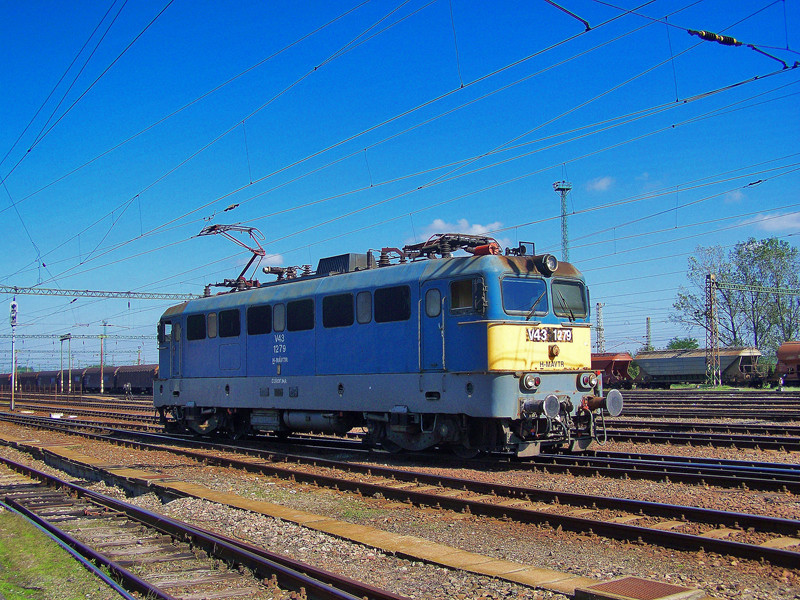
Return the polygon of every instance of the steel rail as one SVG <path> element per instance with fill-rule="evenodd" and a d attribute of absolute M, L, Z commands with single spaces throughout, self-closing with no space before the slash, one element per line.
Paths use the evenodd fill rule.
<path fill-rule="evenodd" d="M 503 467 L 576 475 L 675 482 L 693 485 L 716 485 L 722 487 L 755 489 L 765 491 L 790 492 L 800 494 L 800 483 L 795 475 L 788 473 L 783 463 L 763 463 L 760 469 L 738 468 L 732 463 L 723 469 L 716 467 L 714 459 L 698 459 L 691 461 L 683 457 L 677 457 L 588 451 L 583 454 L 541 454 Z M 117 429 L 113 423 L 103 424 L 91 423 L 85 425 L 39 417 L 0 414 L 0 419 L 25 424 L 35 423 L 41 427 L 48 427 L 66 432 L 71 432 L 106 441 L 123 438 L 155 440 L 159 444 L 178 443 L 195 447 L 224 448 L 228 446 L 201 441 L 194 438 L 173 436 L 166 434 Z M 353 449 L 353 441 L 347 440 L 325 439 L 314 447 L 321 448 Z M 497 459 L 471 460 L 472 465 L 496 468 L 507 463 L 500 463 Z M 74 425 L 94 430 L 108 431 L 106 435 L 74 431 Z M 253 445 L 245 450 L 253 454 L 276 454 Z M 281 454 L 298 460 L 300 456 Z M 447 458 L 436 457 L 443 462 L 447 462 Z M 692 462 L 691 466 L 676 464 Z M 305 457 L 307 461 L 321 460 Z M 240 445 L 235 451 L 244 451 Z"/>
<path fill-rule="evenodd" d="M 776 421 L 800 421 L 800 410 L 783 411 L 779 412 L 775 411 L 768 412 L 753 410 L 744 410 L 738 409 L 734 411 L 730 409 L 708 410 L 703 408 L 682 410 L 678 409 L 666 409 L 656 406 L 649 408 L 629 408 L 626 404 L 625 417 L 664 418 L 729 418 Z"/>
<path fill-rule="evenodd" d="M 622 540 L 637 540 L 683 550 L 704 550 L 750 559 L 763 559 L 780 566 L 795 566 L 800 558 L 798 552 L 616 522 L 603 521 L 513 505 L 537 501 L 537 493 L 549 498 L 555 503 L 568 498 L 586 504 L 619 510 L 624 505 L 626 510 L 642 512 L 646 509 L 657 512 L 658 516 L 685 519 L 689 513 L 701 520 L 742 527 L 746 523 L 763 531 L 792 536 L 800 534 L 800 521 L 734 513 L 613 498 L 577 495 L 432 475 L 383 467 L 360 465 L 317 458 L 243 449 L 249 458 L 244 460 L 167 446 L 162 444 L 185 444 L 185 440 L 167 440 L 160 436 L 161 444 L 133 442 L 129 439 L 133 434 L 123 432 L 126 439 L 117 441 L 126 444 L 134 444 L 143 449 L 173 452 L 210 464 L 239 469 L 369 496 L 380 495 L 384 498 L 527 523 L 556 526 L 572 531 L 595 534 Z M 360 477 L 351 479 L 308 472 L 270 462 L 275 460 L 296 462 L 308 465 L 348 471 Z M 215 451 L 242 452 L 241 448 L 198 442 L 189 445 L 207 447 Z M 455 489 L 483 495 L 476 498 L 461 498 L 451 493 Z M 409 486 L 395 487 L 398 481 L 422 485 L 422 490 L 414 490 Z M 366 482 L 367 477 L 379 477 L 393 480 L 387 483 Z M 500 501 L 504 497 L 513 500 L 511 504 L 487 502 L 487 498 Z M 107 436 L 90 436 L 109 441 L 116 441 Z M 433 491 L 443 488 L 451 492 L 439 494 Z M 264 459 L 261 463 L 254 463 L 252 457 Z"/>
<path fill-rule="evenodd" d="M 140 578 L 129 570 L 106 557 L 62 530 L 56 527 L 18 502 L 10 498 L 6 498 L 5 502 L 12 506 L 15 510 L 59 540 L 73 549 L 86 559 L 94 562 L 106 569 L 115 577 L 121 580 L 123 587 L 143 594 L 148 598 L 163 600 L 179 600 L 173 596 Z"/>
<path fill-rule="evenodd" d="M 126 600 L 136 600 L 136 598 L 128 593 L 125 588 L 106 574 L 102 569 L 57 536 L 51 532 L 48 528 L 40 524 L 37 519 L 33 519 L 28 516 L 27 509 L 20 511 L 4 501 L 0 501 L 0 506 L 16 514 L 25 519 L 35 526 L 74 558 L 93 575 L 102 581 L 123 598 Z"/>
<path fill-rule="evenodd" d="M 800 451 L 800 439 L 795 436 L 761 435 L 750 435 L 718 433 L 707 433 L 697 432 L 687 433 L 675 431 L 655 431 L 624 429 L 607 429 L 606 438 L 615 441 L 625 441 L 659 443 L 672 443 L 682 445 L 749 448 L 754 448 L 787 451 Z"/>
<path fill-rule="evenodd" d="M 193 545 L 201 548 L 210 555 L 244 566 L 266 580 L 274 575 L 280 586 L 296 591 L 305 589 L 308 599 L 331 600 L 406 600 L 405 597 L 308 565 L 227 536 L 192 526 L 186 523 L 158 514 L 92 491 L 84 487 L 1 456 L 0 461 L 13 469 L 50 486 L 68 489 L 71 493 L 123 514 L 134 520 L 184 541 L 190 540 Z M 130 575 L 134 589 L 146 594 L 154 594 L 157 598 L 173 599 L 169 595 L 137 577 L 104 556 L 60 530 L 14 501 L 9 501 L 15 508 L 23 510 L 67 542 L 88 557 L 99 562 L 113 571 L 119 570 L 126 578 Z"/>
<path fill-rule="evenodd" d="M 762 559 L 781 566 L 795 566 L 800 559 L 800 552 L 756 546 L 749 544 L 633 525 L 579 517 L 491 502 L 481 499 L 461 498 L 428 490 L 399 489 L 391 485 L 371 483 L 361 478 L 354 480 L 300 471 L 271 463 L 256 464 L 249 460 L 226 458 L 181 449 L 181 454 L 209 464 L 236 468 L 368 496 L 380 495 L 387 498 L 423 506 L 431 506 L 490 517 L 557 527 L 581 533 L 590 533 L 623 540 L 639 540 L 678 549 L 704 550 L 743 558 Z M 662 517 L 685 519 L 691 515 L 699 520 L 741 527 L 757 527 L 762 531 L 785 535 L 799 535 L 800 521 L 681 506 L 676 506 L 630 500 L 545 491 L 537 489 L 438 476 L 389 468 L 286 455 L 280 457 L 250 451 L 249 454 L 274 459 L 297 460 L 313 466 L 344 470 L 356 473 L 451 490 L 466 490 L 486 496 L 532 501 L 540 494 L 560 503 L 569 498 L 582 506 L 603 505 L 607 509 L 627 510 L 637 513 L 650 510 Z M 152 444 L 143 444 L 145 448 L 164 451 L 165 447 Z"/>
<path fill-rule="evenodd" d="M 616 418 L 607 418 L 606 422 L 609 431 L 614 431 L 632 429 L 642 429 L 662 431 L 683 431 L 756 435 L 800 436 L 800 425 L 787 425 L 744 423 L 730 423 L 691 421 L 650 421 Z"/>
<path fill-rule="evenodd" d="M 735 399 L 739 401 L 753 398 L 758 399 L 779 400 L 800 400 L 800 390 L 788 390 L 780 391 L 764 390 L 760 391 L 752 390 L 728 390 L 712 391 L 697 389 L 683 389 L 659 390 L 634 389 L 625 391 L 626 403 L 630 397 L 631 401 L 656 401 L 687 398 L 704 400 Z"/>

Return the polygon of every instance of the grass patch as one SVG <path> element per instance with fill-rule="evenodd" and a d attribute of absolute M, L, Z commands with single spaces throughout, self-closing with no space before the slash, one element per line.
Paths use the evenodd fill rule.
<path fill-rule="evenodd" d="M 21 517 L 0 508 L 0 595 L 7 600 L 71 600 L 87 598 L 93 600 L 119 598 L 106 585 L 91 574 L 47 535 Z"/>

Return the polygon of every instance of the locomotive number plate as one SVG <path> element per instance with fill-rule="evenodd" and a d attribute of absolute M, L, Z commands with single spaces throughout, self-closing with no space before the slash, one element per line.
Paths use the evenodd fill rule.
<path fill-rule="evenodd" d="M 573 342 L 573 330 L 569 328 L 527 328 L 526 333 L 527 341 L 532 342 Z"/>

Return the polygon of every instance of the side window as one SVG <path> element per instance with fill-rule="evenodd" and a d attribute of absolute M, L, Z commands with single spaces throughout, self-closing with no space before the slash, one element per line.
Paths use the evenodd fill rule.
<path fill-rule="evenodd" d="M 158 339 L 159 343 L 165 344 L 171 341 L 172 330 L 172 326 L 171 322 L 167 321 L 160 321 L 158 328 Z"/>
<path fill-rule="evenodd" d="M 312 330 L 314 326 L 314 308 L 313 299 L 305 299 L 303 300 L 292 301 L 287 303 L 286 318 L 287 330 L 292 331 Z"/>
<path fill-rule="evenodd" d="M 284 304 L 279 304 L 274 306 L 273 311 L 273 329 L 277 332 L 281 332 L 285 330 L 286 326 L 286 308 Z"/>
<path fill-rule="evenodd" d="M 241 330 L 240 311 L 237 309 L 220 311 L 219 316 L 219 337 L 239 337 Z"/>
<path fill-rule="evenodd" d="M 463 311 L 474 309 L 474 280 L 471 279 L 452 281 L 450 287 L 451 304 L 450 306 L 452 311 Z"/>
<path fill-rule="evenodd" d="M 209 313 L 207 316 L 207 336 L 210 338 L 216 338 L 217 334 L 217 317 L 216 313 Z"/>
<path fill-rule="evenodd" d="M 375 322 L 388 322 L 409 320 L 411 314 L 410 305 L 410 286 L 396 286 L 398 287 L 380 288 L 375 290 L 374 295 L 374 300 Z"/>
<path fill-rule="evenodd" d="M 204 314 L 198 314 L 196 315 L 189 315 L 187 318 L 187 327 L 186 325 L 187 340 L 201 340 L 206 338 L 206 318 Z"/>
<path fill-rule="evenodd" d="M 435 288 L 431 288 L 426 292 L 425 299 L 425 312 L 428 317 L 436 317 L 440 315 L 441 311 L 441 294 L 439 290 Z"/>
<path fill-rule="evenodd" d="M 372 319 L 372 298 L 371 293 L 367 291 L 363 291 L 358 293 L 356 297 L 356 311 L 358 323 L 362 324 L 369 323 Z"/>
<path fill-rule="evenodd" d="M 248 335 L 260 335 L 270 333 L 272 328 L 272 307 L 268 305 L 252 306 L 247 309 L 247 331 Z"/>
<path fill-rule="evenodd" d="M 324 297 L 322 302 L 323 326 L 327 328 L 351 326 L 354 322 L 353 294 L 341 294 Z"/>

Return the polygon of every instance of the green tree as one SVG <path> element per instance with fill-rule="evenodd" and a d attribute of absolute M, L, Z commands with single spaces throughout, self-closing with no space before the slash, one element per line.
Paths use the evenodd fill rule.
<path fill-rule="evenodd" d="M 800 307 L 795 296 L 774 293 L 761 288 L 800 289 L 800 261 L 797 248 L 793 247 L 785 241 L 774 238 L 758 240 L 751 238 L 744 242 L 737 244 L 731 253 L 736 272 L 740 277 L 740 282 L 753 288 L 751 291 L 741 292 L 739 300 L 747 321 L 746 327 L 754 346 L 773 354 L 777 351 L 777 347 L 785 340 L 793 339 L 800 331 Z"/>
<path fill-rule="evenodd" d="M 666 349 L 670 350 L 681 349 L 697 349 L 699 346 L 697 338 L 687 337 L 683 338 L 675 337 L 667 345 Z"/>
<path fill-rule="evenodd" d="M 676 312 L 670 315 L 670 320 L 679 323 L 688 330 L 695 326 L 705 330 L 706 326 L 706 305 L 705 290 L 706 276 L 710 273 L 715 274 L 718 282 L 736 282 L 733 264 L 720 246 L 706 248 L 698 246 L 694 255 L 688 259 L 687 279 L 690 287 L 679 286 L 677 300 L 673 304 L 673 308 Z M 745 326 L 745 319 L 735 291 L 720 289 L 718 293 L 717 304 L 718 322 L 720 341 L 723 346 L 743 346 L 742 337 Z"/>
<path fill-rule="evenodd" d="M 673 308 L 677 311 L 669 317 L 689 329 L 694 326 L 706 327 L 705 277 L 709 273 L 714 273 L 720 287 L 717 293 L 717 307 L 720 342 L 723 346 L 753 345 L 766 354 L 774 354 L 783 341 L 797 337 L 800 333 L 800 302 L 797 296 L 776 294 L 764 288 L 800 289 L 800 257 L 797 249 L 784 241 L 773 238 L 758 240 L 751 238 L 738 244 L 726 255 L 721 247 L 697 248 L 695 256 L 689 258 L 687 276 L 691 289 L 680 287 Z M 726 283 L 748 286 L 750 290 L 744 291 L 724 289 Z"/>

